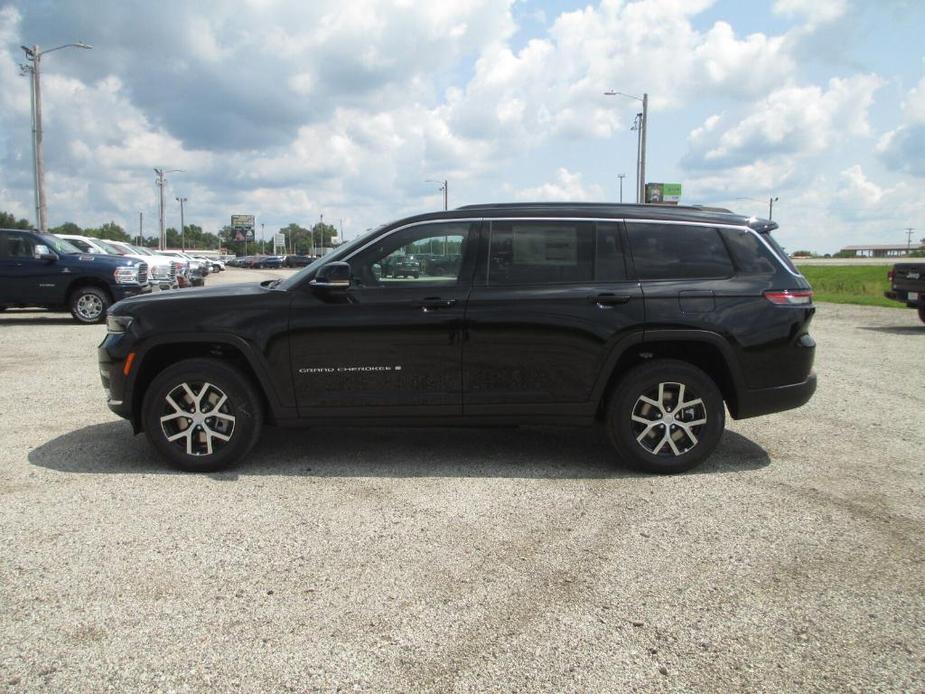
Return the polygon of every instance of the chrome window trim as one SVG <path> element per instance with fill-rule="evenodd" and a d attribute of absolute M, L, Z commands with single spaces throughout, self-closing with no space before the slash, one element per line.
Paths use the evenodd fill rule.
<path fill-rule="evenodd" d="M 371 246 L 394 233 L 416 226 L 447 223 L 463 223 L 505 221 L 533 221 L 612 222 L 674 225 L 732 229 L 743 231 L 754 235 L 772 255 L 783 269 L 789 274 L 796 277 L 804 277 L 801 273 L 792 271 L 772 246 L 756 231 L 747 225 L 735 224 L 715 223 L 702 221 L 670 220 L 616 217 L 579 217 L 547 216 L 484 216 L 482 217 L 468 217 L 426 220 L 414 222 L 397 227 L 371 240 L 342 260 L 347 261 Z"/>

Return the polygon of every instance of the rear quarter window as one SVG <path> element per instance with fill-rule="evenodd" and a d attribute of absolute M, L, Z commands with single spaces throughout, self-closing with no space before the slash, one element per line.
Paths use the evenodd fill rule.
<path fill-rule="evenodd" d="M 640 280 L 725 278 L 734 275 L 733 263 L 717 228 L 672 224 L 627 222 L 630 245 L 637 274 Z"/>
<path fill-rule="evenodd" d="M 772 253 L 764 243 L 758 238 L 757 234 L 742 230 L 734 229 L 724 229 L 722 233 L 733 258 L 738 274 L 754 275 L 761 274 L 773 274 L 778 271 L 779 266 Z"/>

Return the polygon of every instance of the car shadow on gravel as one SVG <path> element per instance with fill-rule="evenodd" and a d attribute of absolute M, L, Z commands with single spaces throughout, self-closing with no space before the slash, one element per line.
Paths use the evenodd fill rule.
<path fill-rule="evenodd" d="M 888 334 L 901 335 L 920 334 L 925 335 L 925 324 L 920 325 L 896 326 L 859 326 L 860 329 Z"/>
<path fill-rule="evenodd" d="M 239 476 L 262 475 L 283 475 L 323 477 L 459 477 L 569 479 L 638 477 L 644 474 L 620 465 L 602 430 L 537 427 L 496 429 L 444 428 L 413 429 L 357 428 L 278 429 L 268 427 L 247 459 L 230 470 L 209 475 L 216 480 L 236 480 Z M 27 457 L 36 466 L 68 473 L 138 474 L 182 474 L 166 464 L 142 436 L 133 436 L 127 422 L 106 422 L 67 433 L 34 448 Z M 769 466 L 771 458 L 763 448 L 737 433 L 726 430 L 720 445 L 707 462 L 687 474 L 716 474 L 749 471 Z"/>
<path fill-rule="evenodd" d="M 48 326 L 71 325 L 78 326 L 85 325 L 77 321 L 68 314 L 61 313 L 33 312 L 0 312 L 0 326 L 24 325 L 43 326 Z"/>

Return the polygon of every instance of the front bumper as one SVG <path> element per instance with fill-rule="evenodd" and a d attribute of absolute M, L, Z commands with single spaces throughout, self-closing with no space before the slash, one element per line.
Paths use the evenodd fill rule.
<path fill-rule="evenodd" d="M 128 419 L 132 418 L 131 392 L 128 386 L 128 379 L 131 369 L 126 369 L 128 353 L 122 335 L 108 334 L 98 348 L 98 363 L 101 380 L 107 396 L 107 405 L 112 412 L 121 417 Z"/>
<path fill-rule="evenodd" d="M 756 389 L 747 389 L 739 393 L 736 411 L 732 414 L 737 419 L 743 419 L 792 409 L 802 406 L 812 398 L 817 386 L 817 378 L 815 372 L 811 372 L 807 379 L 800 383 L 768 388 Z"/>

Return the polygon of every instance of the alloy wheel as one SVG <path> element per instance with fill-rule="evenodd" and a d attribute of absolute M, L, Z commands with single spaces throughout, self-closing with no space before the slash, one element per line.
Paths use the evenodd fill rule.
<path fill-rule="evenodd" d="M 162 431 L 166 440 L 184 451 L 187 455 L 200 456 L 212 455 L 229 443 L 233 435 L 236 420 L 226 394 L 214 384 L 208 382 L 196 383 L 183 382 L 168 392 L 164 398 L 160 422 Z"/>
<path fill-rule="evenodd" d="M 91 322 L 97 321 L 104 309 L 102 300 L 95 294 L 86 293 L 80 296 L 76 303 L 76 311 L 82 319 Z"/>
<path fill-rule="evenodd" d="M 633 436 L 641 447 L 650 454 L 669 457 L 684 455 L 698 445 L 700 431 L 707 421 L 707 412 L 703 400 L 683 383 L 671 382 L 661 382 L 657 387 L 640 395 L 635 404 L 631 415 Z"/>

